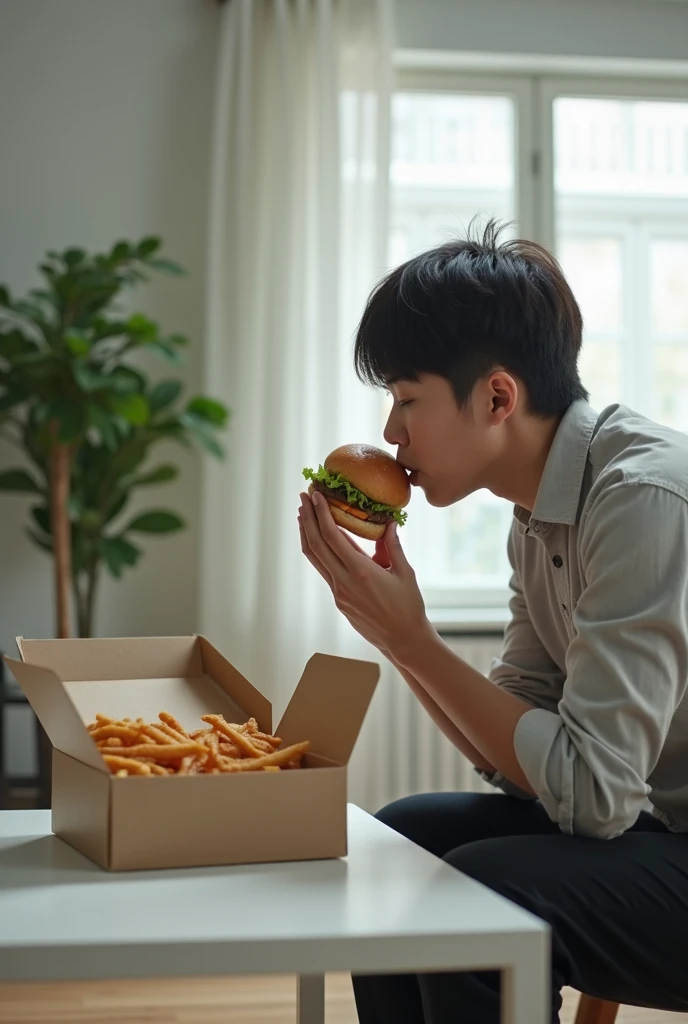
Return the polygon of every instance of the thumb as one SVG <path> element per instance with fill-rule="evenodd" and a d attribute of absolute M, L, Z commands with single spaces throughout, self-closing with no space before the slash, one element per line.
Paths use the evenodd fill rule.
<path fill-rule="evenodd" d="M 412 570 L 403 550 L 398 534 L 398 526 L 395 520 L 388 525 L 384 538 L 385 544 L 389 557 L 392 570 L 399 574 L 407 573 Z"/>
<path fill-rule="evenodd" d="M 386 569 L 390 568 L 391 564 L 389 555 L 385 543 L 385 535 L 384 535 L 376 540 L 376 548 L 375 553 L 373 556 L 373 561 L 377 564 Z"/>

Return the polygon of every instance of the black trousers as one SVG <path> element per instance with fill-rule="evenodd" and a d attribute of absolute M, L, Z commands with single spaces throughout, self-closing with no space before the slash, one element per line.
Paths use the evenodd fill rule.
<path fill-rule="evenodd" d="M 461 871 L 545 920 L 552 929 L 552 1022 L 558 1023 L 562 986 L 569 985 L 590 995 L 621 1003 L 677 1011 L 688 1011 L 688 834 L 674 834 L 645 811 L 633 827 L 612 841 L 566 835 L 549 819 L 541 804 L 498 794 L 444 793 L 410 797 L 390 804 L 377 815 L 378 819 Z M 359 1024 L 500 1024 L 500 972 L 493 971 L 353 977 Z"/>

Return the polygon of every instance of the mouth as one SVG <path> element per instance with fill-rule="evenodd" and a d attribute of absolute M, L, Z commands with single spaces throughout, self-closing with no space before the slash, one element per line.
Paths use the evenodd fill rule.
<path fill-rule="evenodd" d="M 416 484 L 418 479 L 419 471 L 408 466 L 399 460 L 397 460 L 398 462 L 407 474 L 409 482 L 412 486 Z"/>

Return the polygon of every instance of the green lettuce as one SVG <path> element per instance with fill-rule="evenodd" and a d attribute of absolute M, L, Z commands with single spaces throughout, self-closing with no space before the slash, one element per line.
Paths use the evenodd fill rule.
<path fill-rule="evenodd" d="M 381 503 L 373 501 L 351 484 L 339 474 L 331 474 L 321 464 L 316 472 L 308 467 L 303 469 L 303 476 L 308 480 L 317 481 L 334 490 L 345 489 L 348 503 L 368 512 L 383 512 L 389 514 L 401 527 L 405 524 L 408 514 L 403 510 Z"/>

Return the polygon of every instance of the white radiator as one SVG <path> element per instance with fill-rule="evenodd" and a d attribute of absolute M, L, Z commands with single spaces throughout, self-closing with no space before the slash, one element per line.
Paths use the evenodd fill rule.
<path fill-rule="evenodd" d="M 480 778 L 466 759 L 443 735 L 417 700 L 402 677 L 389 663 L 385 662 L 382 668 L 380 681 L 351 761 L 349 773 L 349 799 L 372 812 L 399 797 L 422 792 L 455 791 L 495 791 Z M 490 635 L 473 637 L 447 637 L 447 642 L 458 655 L 483 674 L 487 674 L 493 658 L 501 654 L 502 637 Z"/>

